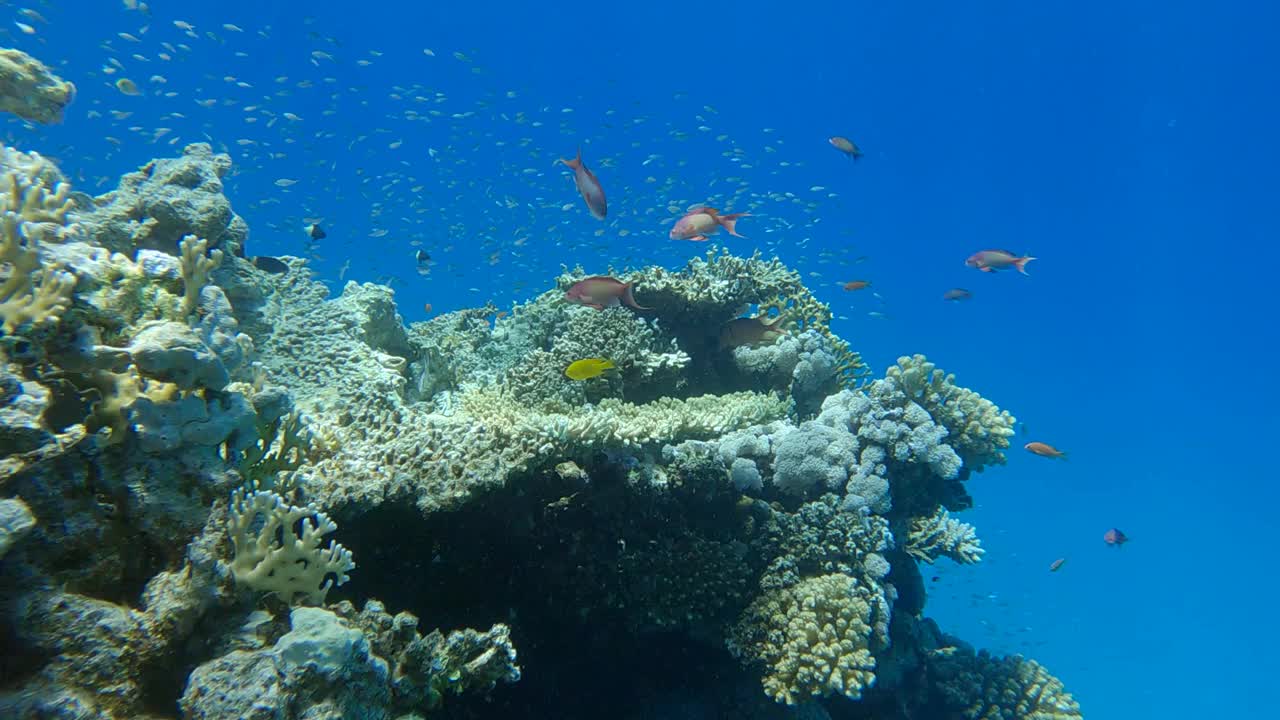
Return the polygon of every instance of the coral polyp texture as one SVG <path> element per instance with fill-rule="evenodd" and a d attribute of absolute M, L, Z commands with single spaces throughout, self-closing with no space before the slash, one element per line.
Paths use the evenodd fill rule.
<path fill-rule="evenodd" d="M 349 281 L 334 297 L 302 258 L 280 257 L 267 272 L 246 257 L 247 227 L 222 192 L 231 158 L 198 143 L 123 176 L 116 189 L 93 198 L 77 193 L 48 159 L 7 147 L 0 154 L 0 555 L 0 618 L 11 657 L 0 693 L 0 716 L 67 718 L 421 717 L 457 706 L 455 717 L 621 717 L 635 678 L 681 670 L 670 658 L 698 657 L 695 678 L 724 716 L 774 718 L 789 704 L 817 715 L 849 702 L 856 717 L 1060 720 L 1081 715 L 1061 684 L 1031 660 L 977 654 L 924 618 L 927 596 L 918 565 L 946 557 L 965 565 L 983 557 L 978 529 L 957 518 L 972 504 L 969 479 L 1004 462 L 1015 419 L 920 356 L 903 357 L 879 379 L 833 327 L 833 314 L 781 260 L 712 252 L 680 268 L 569 268 L 503 314 L 491 305 L 459 310 L 405 326 L 391 287 Z M 571 302 L 574 284 L 605 273 L 630 285 L 636 303 L 601 308 Z M 594 377 L 570 379 L 565 368 L 586 358 L 608 359 L 613 369 Z"/>

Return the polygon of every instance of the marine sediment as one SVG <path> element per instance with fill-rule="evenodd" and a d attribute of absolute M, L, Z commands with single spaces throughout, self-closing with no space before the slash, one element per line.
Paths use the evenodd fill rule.
<path fill-rule="evenodd" d="M 230 159 L 199 143 L 123 177 L 117 189 L 95 198 L 74 194 L 55 166 L 36 154 L 3 148 L 0 248 L 0 642 L 4 645 L 0 716 L 50 718 L 653 717 L 674 683 L 717 717 L 789 717 L 787 706 L 802 705 L 809 716 L 1058 720 L 1082 717 L 1059 681 L 1032 660 L 977 652 L 928 621 L 919 562 L 981 562 L 979 531 L 953 516 L 972 505 L 967 480 L 1004 462 L 1015 418 L 921 356 L 904 356 L 878 378 L 832 327 L 830 310 L 779 260 L 711 252 L 682 268 L 571 268 L 501 318 L 492 307 L 461 310 L 405 326 L 389 287 L 351 282 L 334 298 L 302 259 L 286 258 L 269 274 L 244 257 L 247 228 L 220 190 Z M 592 274 L 630 282 L 637 306 L 594 308 L 564 301 L 566 290 Z M 762 313 L 780 332 L 743 342 L 720 332 L 726 323 Z M 565 367 L 583 358 L 608 358 L 613 369 L 582 381 L 565 377 Z"/>

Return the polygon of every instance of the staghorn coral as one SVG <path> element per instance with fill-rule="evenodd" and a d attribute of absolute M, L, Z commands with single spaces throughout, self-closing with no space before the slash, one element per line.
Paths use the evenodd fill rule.
<path fill-rule="evenodd" d="M 997 658 L 985 651 L 976 653 L 962 645 L 942 648 L 931 653 L 928 662 L 936 705 L 942 706 L 949 715 L 967 720 L 1079 720 L 1083 717 L 1079 705 L 1065 689 L 1062 683 L 1038 663 L 1018 655 Z"/>
<path fill-rule="evenodd" d="M 856 700 L 874 683 L 876 663 L 874 653 L 887 645 L 887 637 L 875 629 L 884 622 L 876 616 L 888 611 L 878 590 L 852 577 L 837 572 L 803 580 L 793 586 L 767 592 L 754 601 L 732 632 L 730 650 L 741 659 L 760 662 L 765 666 L 764 691 L 778 702 L 792 705 L 836 692 Z"/>
<path fill-rule="evenodd" d="M 905 548 L 907 553 L 917 559 L 931 564 L 939 557 L 946 556 L 960 564 L 971 564 L 979 562 L 984 552 L 972 526 L 954 519 L 945 508 L 939 507 L 932 515 L 925 517 L 916 517 L 911 519 Z"/>
<path fill-rule="evenodd" d="M 230 567 L 237 582 L 255 590 L 276 593 L 286 602 L 322 604 L 329 589 L 348 580 L 347 572 L 355 568 L 351 553 L 333 540 L 322 549 L 323 536 L 337 529 L 337 525 L 315 506 L 298 507 L 290 505 L 272 491 L 257 491 L 246 496 L 244 489 L 237 489 L 232 496 L 227 528 L 235 551 Z"/>
<path fill-rule="evenodd" d="M 11 113 L 27 121 L 43 124 L 54 124 L 62 122 L 64 109 L 74 99 L 75 87 L 72 83 L 62 80 L 40 61 L 17 49 L 0 48 L 0 111 Z"/>

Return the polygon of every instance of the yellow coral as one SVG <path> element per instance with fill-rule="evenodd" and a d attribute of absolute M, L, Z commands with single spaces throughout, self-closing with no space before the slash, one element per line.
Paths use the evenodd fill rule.
<path fill-rule="evenodd" d="M 979 562 L 984 552 L 974 529 L 971 525 L 954 519 L 945 508 L 938 507 L 933 514 L 927 517 L 911 518 L 906 548 L 906 552 L 917 559 L 932 564 L 938 556 L 946 556 L 961 564 L 971 564 Z"/>
<path fill-rule="evenodd" d="M 837 692 L 856 700 L 874 683 L 876 663 L 873 653 L 883 642 L 875 630 L 877 608 L 881 607 L 875 588 L 847 575 L 836 573 L 807 579 L 792 587 L 772 591 L 756 599 L 748 609 L 735 631 L 731 647 L 736 654 L 764 662 L 766 671 L 762 682 L 765 692 L 777 701 L 790 705 Z"/>
<path fill-rule="evenodd" d="M 218 248 L 208 252 L 208 241 L 193 235 L 185 235 L 180 243 L 181 255 L 181 270 L 184 287 L 182 311 L 184 315 L 189 315 L 196 309 L 201 289 L 208 283 L 210 273 L 221 264 L 223 253 Z"/>
<path fill-rule="evenodd" d="M 4 266 L 8 274 L 0 285 L 0 326 L 5 334 L 11 334 L 19 327 L 29 323 L 33 325 L 57 321 L 69 305 L 76 280 L 71 273 L 42 265 L 34 238 L 27 236 L 26 224 L 17 212 L 7 211 L 0 220 L 0 265 Z"/>

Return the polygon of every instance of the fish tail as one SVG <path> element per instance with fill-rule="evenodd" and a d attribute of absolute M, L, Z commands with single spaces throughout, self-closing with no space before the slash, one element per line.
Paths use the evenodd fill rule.
<path fill-rule="evenodd" d="M 749 213 L 736 213 L 716 216 L 717 221 L 730 235 L 741 238 L 746 237 L 736 232 L 736 223 L 738 219 L 749 216 Z"/>
<path fill-rule="evenodd" d="M 632 291 L 633 283 L 626 283 L 623 295 L 623 302 L 630 307 L 637 310 L 649 310 L 653 308 L 639 306 L 635 300 Z"/>
<path fill-rule="evenodd" d="M 582 157 L 581 148 L 579 147 L 575 158 L 571 160 L 568 160 L 561 158 L 560 162 L 574 170 L 579 169 L 582 165 Z"/>
<path fill-rule="evenodd" d="M 1024 257 L 1018 258 L 1014 261 L 1014 265 L 1021 274 L 1030 276 L 1025 269 L 1027 264 L 1032 261 L 1038 259 L 1030 256 L 1026 256 Z"/>

